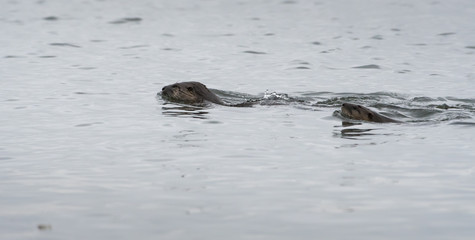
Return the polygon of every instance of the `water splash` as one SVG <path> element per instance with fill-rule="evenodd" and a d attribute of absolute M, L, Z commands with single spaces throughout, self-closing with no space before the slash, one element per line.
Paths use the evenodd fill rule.
<path fill-rule="evenodd" d="M 269 92 L 269 90 L 267 89 L 264 94 L 263 99 L 268 100 L 290 100 L 289 96 L 286 94 L 279 94 L 276 92 Z"/>

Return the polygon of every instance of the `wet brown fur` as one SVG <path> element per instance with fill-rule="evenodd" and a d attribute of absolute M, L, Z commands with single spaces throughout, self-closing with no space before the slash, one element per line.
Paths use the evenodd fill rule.
<path fill-rule="evenodd" d="M 400 121 L 389 118 L 369 109 L 363 106 L 349 103 L 343 103 L 341 107 L 341 111 L 343 116 L 353 119 L 358 120 L 362 120 L 381 123 L 394 122 L 396 123 Z"/>
<path fill-rule="evenodd" d="M 224 105 L 224 102 L 217 96 L 208 89 L 204 84 L 197 82 L 180 82 L 163 87 L 161 93 L 163 98 L 165 98 L 169 100 L 174 101 L 192 104 L 203 103 L 204 101 L 208 101 L 213 103 L 220 104 Z"/>

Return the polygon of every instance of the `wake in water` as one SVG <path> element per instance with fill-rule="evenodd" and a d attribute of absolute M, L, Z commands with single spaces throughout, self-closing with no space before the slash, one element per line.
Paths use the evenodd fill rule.
<path fill-rule="evenodd" d="M 400 94 L 383 92 L 364 94 L 352 93 L 325 93 L 328 97 L 327 99 L 318 101 L 312 105 L 316 107 L 337 107 L 346 102 L 362 105 L 376 110 L 388 117 L 393 118 L 405 122 L 422 122 L 463 121 L 473 119 L 475 115 L 475 99 L 460 99 L 452 97 L 440 97 L 436 98 L 424 97 L 412 97 Z M 323 94 L 317 94 L 319 98 Z M 336 111 L 337 115 L 342 113 Z"/>
<path fill-rule="evenodd" d="M 463 99 L 451 97 L 441 97 L 433 98 L 422 96 L 412 97 L 408 95 L 388 92 L 378 92 L 365 94 L 357 93 L 306 92 L 294 96 L 284 93 L 271 92 L 267 90 L 260 96 L 251 95 L 249 94 L 211 89 L 219 97 L 229 106 L 234 107 L 245 107 L 285 105 L 291 106 L 305 110 L 315 110 L 321 108 L 336 108 L 333 116 L 339 118 L 343 121 L 355 122 L 340 113 L 340 109 L 343 103 L 349 103 L 361 105 L 376 111 L 387 117 L 403 122 L 412 123 L 437 122 L 449 122 L 452 124 L 475 126 L 475 99 Z M 207 112 L 203 110 L 213 105 L 207 103 L 196 105 L 178 104 L 174 103 L 173 107 L 164 107 L 164 114 L 173 116 L 192 115 L 202 119 Z"/>

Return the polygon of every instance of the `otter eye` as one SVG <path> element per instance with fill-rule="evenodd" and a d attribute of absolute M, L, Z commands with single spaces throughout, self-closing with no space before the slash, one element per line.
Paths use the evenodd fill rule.
<path fill-rule="evenodd" d="M 358 108 L 362 108 L 361 105 L 357 105 Z"/>
<path fill-rule="evenodd" d="M 179 86 L 177 84 L 173 84 L 172 87 L 173 88 L 177 88 Z"/>
<path fill-rule="evenodd" d="M 187 90 L 191 92 L 193 91 L 193 87 L 188 87 Z"/>
<path fill-rule="evenodd" d="M 368 113 L 368 117 L 371 121 L 373 118 L 373 114 L 372 113 Z"/>

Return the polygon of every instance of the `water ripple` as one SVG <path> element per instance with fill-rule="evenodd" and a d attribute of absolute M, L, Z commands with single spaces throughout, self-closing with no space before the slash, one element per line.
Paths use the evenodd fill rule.
<path fill-rule="evenodd" d="M 351 68 L 364 69 L 380 69 L 382 68 L 378 65 L 374 64 L 368 64 L 370 65 L 365 65 L 353 67 Z"/>
<path fill-rule="evenodd" d="M 256 51 L 248 50 L 250 51 L 243 51 L 243 53 L 256 54 L 268 54 L 266 52 Z"/>
<path fill-rule="evenodd" d="M 77 45 L 69 43 L 50 43 L 51 46 L 56 46 L 67 47 L 82 48 L 78 45 Z"/>
<path fill-rule="evenodd" d="M 138 23 L 142 21 L 142 18 L 136 17 L 125 17 L 127 18 L 122 18 L 114 21 L 108 22 L 111 24 L 117 24 L 134 23 Z"/>

